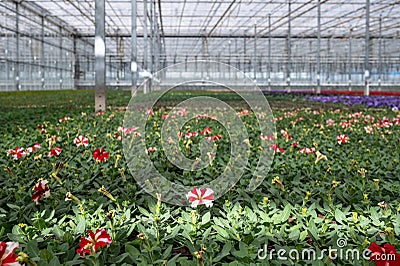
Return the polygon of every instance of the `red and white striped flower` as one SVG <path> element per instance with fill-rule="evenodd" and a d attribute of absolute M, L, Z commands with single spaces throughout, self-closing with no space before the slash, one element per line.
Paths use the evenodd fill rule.
<path fill-rule="evenodd" d="M 349 139 L 348 136 L 347 136 L 344 134 L 337 136 L 338 145 L 339 144 L 343 144 L 348 143 Z"/>
<path fill-rule="evenodd" d="M 314 154 L 314 148 L 310 148 L 304 147 L 305 148 L 300 148 L 299 153 L 302 154 Z"/>
<path fill-rule="evenodd" d="M 96 161 L 105 162 L 106 162 L 109 157 L 109 153 L 104 150 L 106 149 L 102 148 L 103 149 L 96 148 L 93 153 L 93 157 L 94 157 Z"/>
<path fill-rule="evenodd" d="M 46 155 L 50 157 L 55 156 L 59 156 L 61 154 L 62 150 L 61 148 L 58 147 L 51 149 L 51 151 Z"/>
<path fill-rule="evenodd" d="M 79 248 L 75 251 L 79 254 L 79 256 L 83 257 L 87 254 L 88 255 L 92 255 L 97 252 L 98 252 L 100 248 L 104 248 L 105 246 L 109 246 L 112 242 L 112 240 L 110 236 L 106 230 L 104 229 L 97 229 L 95 234 L 92 230 L 87 230 L 90 236 L 86 237 L 82 237 L 79 244 Z"/>
<path fill-rule="evenodd" d="M 82 146 L 87 147 L 89 144 L 89 142 L 87 138 L 82 135 L 79 136 L 74 139 L 74 143 L 77 147 L 81 147 Z"/>
<path fill-rule="evenodd" d="M 211 134 L 211 128 L 209 127 L 205 128 L 201 131 L 202 136 L 203 135 Z"/>
<path fill-rule="evenodd" d="M 273 136 L 268 136 L 262 135 L 260 136 L 262 140 L 266 140 L 273 141 L 275 140 L 275 137 Z"/>
<path fill-rule="evenodd" d="M 50 190 L 48 186 L 48 181 L 46 180 L 40 180 L 33 188 L 34 192 L 32 196 L 32 200 L 38 205 L 39 204 L 42 197 L 44 198 L 48 198 L 50 195 Z"/>
<path fill-rule="evenodd" d="M 40 149 L 41 147 L 40 143 L 37 143 L 32 146 L 27 148 L 26 147 L 26 151 L 28 154 L 36 151 Z"/>
<path fill-rule="evenodd" d="M 14 254 L 15 251 L 18 247 L 18 243 L 14 242 L 0 242 L 0 265 L 3 266 L 18 266 L 22 265 L 17 261 L 17 254 Z"/>
<path fill-rule="evenodd" d="M 284 154 L 285 152 L 285 150 L 284 149 L 279 147 L 278 144 L 273 144 L 269 146 L 270 151 L 271 150 L 273 150 L 277 153 L 281 153 Z"/>
<path fill-rule="evenodd" d="M 368 126 L 364 127 L 364 128 L 366 132 L 366 133 L 371 134 L 372 134 L 374 130 L 372 126 Z"/>
<path fill-rule="evenodd" d="M 71 120 L 71 118 L 67 116 L 66 117 L 60 118 L 59 121 L 60 123 L 65 122 Z"/>
<path fill-rule="evenodd" d="M 25 149 L 19 146 L 18 146 L 14 149 L 9 149 L 7 152 L 7 156 L 12 155 L 12 156 L 14 160 L 18 160 L 19 158 L 24 157 L 26 156 L 26 152 L 23 150 Z"/>
<path fill-rule="evenodd" d="M 203 189 L 194 187 L 191 191 L 190 190 L 186 196 L 187 198 L 191 203 L 191 207 L 195 208 L 199 205 L 205 204 L 208 208 L 213 206 L 214 195 L 212 194 L 214 193 L 212 189 L 208 188 Z"/>
<path fill-rule="evenodd" d="M 285 140 L 289 140 L 293 138 L 286 130 L 283 129 L 279 132 L 282 134 L 285 139 Z"/>

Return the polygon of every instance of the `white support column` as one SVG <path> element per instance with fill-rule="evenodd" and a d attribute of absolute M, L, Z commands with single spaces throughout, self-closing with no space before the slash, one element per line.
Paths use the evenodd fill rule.
<path fill-rule="evenodd" d="M 97 112 L 102 111 L 106 111 L 106 84 L 105 61 L 106 44 L 105 41 L 105 0 L 95 0 L 95 111 Z"/>

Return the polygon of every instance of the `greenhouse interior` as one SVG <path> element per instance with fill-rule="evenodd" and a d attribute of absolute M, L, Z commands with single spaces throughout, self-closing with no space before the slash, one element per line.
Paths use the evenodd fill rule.
<path fill-rule="evenodd" d="M 95 265 L 355 265 L 400 266 L 400 2 L 396 0 L 52 0 L 2 0 L 0 4 L 0 119 L 2 123 L 0 149 L 0 265 Z"/>

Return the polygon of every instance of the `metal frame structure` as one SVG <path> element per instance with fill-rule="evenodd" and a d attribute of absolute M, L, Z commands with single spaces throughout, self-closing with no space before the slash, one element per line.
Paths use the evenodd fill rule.
<path fill-rule="evenodd" d="M 57 0 L 5 0 L 0 3 L 0 91 L 66 89 L 96 86 L 98 101 L 107 86 L 136 86 L 144 77 L 168 65 L 204 59 L 218 61 L 232 65 L 245 72 L 259 84 L 270 89 L 277 86 L 288 88 L 307 85 L 318 93 L 322 87 L 340 86 L 349 90 L 363 87 L 366 95 L 372 90 L 398 86 L 400 79 L 400 36 L 399 32 L 400 18 L 400 2 L 392 0 L 282 0 L 275 1 L 251 0 L 97 0 L 62 1 Z M 104 58 L 95 54 L 100 50 L 98 38 L 104 39 Z M 197 71 L 184 64 L 183 71 Z M 228 79 L 230 73 L 219 75 Z M 105 97 L 103 102 L 97 104 L 105 106 Z M 211 73 L 219 69 L 210 69 Z"/>

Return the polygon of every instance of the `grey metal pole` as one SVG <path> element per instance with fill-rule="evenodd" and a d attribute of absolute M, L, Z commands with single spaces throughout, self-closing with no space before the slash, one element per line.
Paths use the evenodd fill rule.
<path fill-rule="evenodd" d="M 150 0 L 150 17 L 149 15 L 150 26 L 151 35 L 150 50 L 151 54 L 150 59 L 151 57 L 150 64 L 151 62 L 150 72 L 153 73 L 155 72 L 155 68 L 154 66 L 155 62 L 154 53 L 154 41 L 155 37 L 154 24 L 154 17 L 153 0 Z"/>
<path fill-rule="evenodd" d="M 288 0 L 288 26 L 287 45 L 287 80 L 288 92 L 291 92 L 291 88 L 290 86 L 291 82 L 290 78 L 291 74 L 291 0 Z"/>
<path fill-rule="evenodd" d="M 317 5 L 317 50 L 317 89 L 316 93 L 319 94 L 321 93 L 321 48 L 321 5 L 320 0 L 318 0 Z"/>
<path fill-rule="evenodd" d="M 143 25 L 143 42 L 144 40 L 143 47 L 143 68 L 146 70 L 148 70 L 148 38 L 147 19 L 147 0 L 143 0 L 143 8 L 144 12 Z"/>
<path fill-rule="evenodd" d="M 77 53 L 77 37 L 75 34 L 73 37 L 73 45 L 74 63 L 74 89 L 77 89 L 78 87 L 79 80 L 80 76 L 80 65 L 79 56 Z"/>
<path fill-rule="evenodd" d="M 59 74 L 60 80 L 59 78 L 60 89 L 64 88 L 63 87 L 63 68 L 64 70 L 63 61 L 63 51 L 62 46 L 63 48 L 63 41 L 62 28 L 60 25 L 59 30 L 60 30 L 59 51 L 59 59 L 57 60 L 58 64 L 58 68 Z"/>
<path fill-rule="evenodd" d="M 105 41 L 105 0 L 95 0 L 95 111 L 97 112 L 106 110 L 106 84 L 105 61 L 106 44 Z"/>
<path fill-rule="evenodd" d="M 131 57 L 131 63 L 132 83 L 132 94 L 133 96 L 136 91 L 137 81 L 137 76 L 138 72 L 137 71 L 138 67 L 137 62 L 137 4 L 136 0 L 132 0 L 131 5 Z"/>
<path fill-rule="evenodd" d="M 257 26 L 255 23 L 254 28 L 254 45 L 253 68 L 253 76 L 255 83 L 257 80 L 257 64 L 256 60 L 257 56 Z"/>
<path fill-rule="evenodd" d="M 41 67 L 40 65 L 41 73 L 41 87 L 43 91 L 45 88 L 45 64 L 44 41 L 44 16 L 42 16 L 41 19 L 41 34 L 40 45 L 41 43 L 40 50 L 41 48 L 40 55 L 40 61 Z"/>
<path fill-rule="evenodd" d="M 272 67 L 271 60 L 271 13 L 269 13 L 268 16 L 268 51 L 268 90 L 271 90 L 271 65 Z"/>
<path fill-rule="evenodd" d="M 349 45 L 349 57 L 348 55 L 349 65 L 348 67 L 349 71 L 348 75 L 349 81 L 349 91 L 353 90 L 352 89 L 352 34 L 353 28 L 350 28 Z"/>
<path fill-rule="evenodd" d="M 17 91 L 19 91 L 21 87 L 20 84 L 20 61 L 19 63 L 20 41 L 19 22 L 19 2 L 16 2 L 16 16 L 15 20 L 16 32 L 16 51 L 15 70 L 15 76 L 14 74 L 15 80 L 15 87 Z"/>
<path fill-rule="evenodd" d="M 365 42 L 365 86 L 364 95 L 368 96 L 370 93 L 370 87 L 369 89 L 370 83 L 369 85 L 370 73 L 369 55 L 370 41 L 370 0 L 366 0 L 366 13 Z"/>
<path fill-rule="evenodd" d="M 379 57 L 379 65 L 378 76 L 378 90 L 381 91 L 382 74 L 383 70 L 382 65 L 382 14 L 380 14 L 379 21 Z"/>

